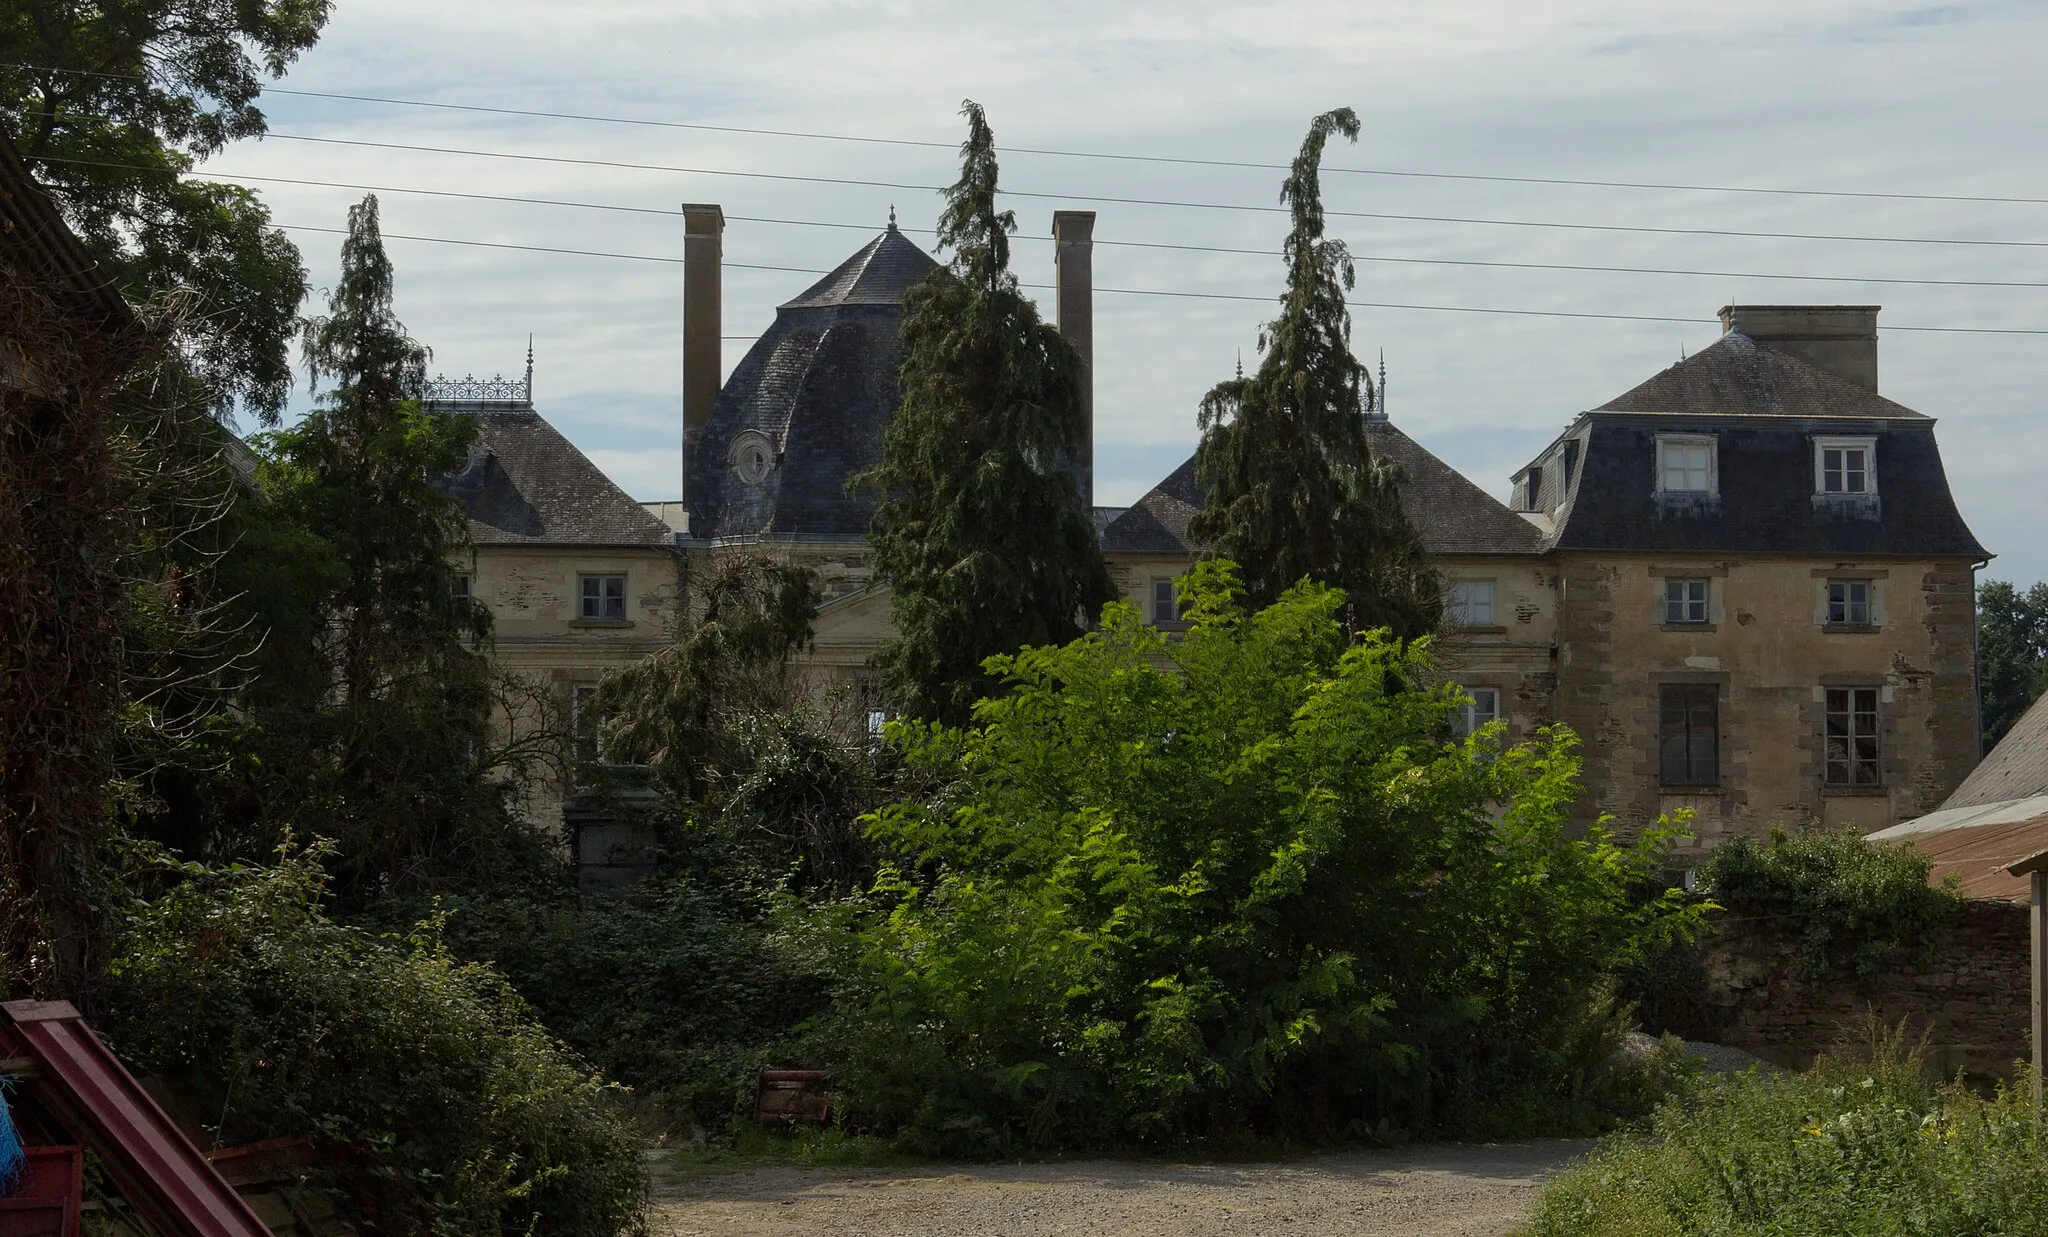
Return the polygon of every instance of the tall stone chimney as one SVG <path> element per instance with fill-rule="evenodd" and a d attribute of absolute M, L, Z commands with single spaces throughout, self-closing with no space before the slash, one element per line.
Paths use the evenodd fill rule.
<path fill-rule="evenodd" d="M 1876 392 L 1878 388 L 1877 341 L 1876 319 L 1881 307 L 1872 305 L 1795 306 L 1773 305 L 1729 305 L 1719 311 L 1725 333 L 1738 332 L 1759 343 Z"/>
<path fill-rule="evenodd" d="M 683 204 L 685 228 L 684 263 L 683 479 L 686 503 L 690 454 L 720 391 L 722 372 L 721 337 L 721 282 L 723 214 L 718 204 Z"/>
<path fill-rule="evenodd" d="M 1080 356 L 1087 430 L 1076 472 L 1085 506 L 1092 508 L 1094 502 L 1093 477 L 1094 406 L 1092 303 L 1092 233 L 1097 215 L 1092 211 L 1054 211 L 1052 229 L 1055 244 L 1057 328 Z"/>

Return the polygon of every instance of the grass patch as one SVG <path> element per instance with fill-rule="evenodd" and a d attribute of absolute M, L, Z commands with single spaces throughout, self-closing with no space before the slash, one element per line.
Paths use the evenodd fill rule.
<path fill-rule="evenodd" d="M 1933 1235 L 2048 1234 L 2048 1129 L 2022 1078 L 1987 1095 L 1928 1077 L 1921 1048 L 1874 1027 L 1866 1043 L 1822 1057 L 1806 1074 L 1747 1073 L 1703 1084 L 1660 1105 L 1645 1129 L 1609 1137 L 1589 1160 L 1550 1181 L 1522 1237 L 1835 1237 L 1839 1234 Z"/>

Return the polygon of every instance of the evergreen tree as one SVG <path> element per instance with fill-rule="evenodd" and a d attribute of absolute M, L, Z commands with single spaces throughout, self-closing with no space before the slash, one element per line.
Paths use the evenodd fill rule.
<path fill-rule="evenodd" d="M 1373 460 L 1366 430 L 1377 396 L 1368 371 L 1350 351 L 1351 320 L 1344 298 L 1355 282 L 1355 267 L 1343 240 L 1326 239 L 1318 170 L 1324 147 L 1333 132 L 1356 141 L 1360 125 L 1352 109 L 1342 108 L 1316 117 L 1281 189 L 1281 199 L 1291 208 L 1292 226 L 1282 250 L 1288 274 L 1279 317 L 1262 328 L 1258 371 L 1217 384 L 1201 401 L 1197 469 L 1209 497 L 1189 527 L 1191 536 L 1208 544 L 1215 556 L 1238 563 L 1250 605 L 1268 606 L 1304 577 L 1343 589 L 1347 596 L 1347 620 L 1353 631 L 1385 626 L 1404 639 L 1433 631 L 1442 615 L 1439 585 L 1424 563 L 1419 535 L 1398 505 L 1399 471 Z"/>
<path fill-rule="evenodd" d="M 1978 591 L 1979 696 L 1984 750 L 1986 755 L 2048 687 L 2048 583 L 2037 583 L 2024 591 L 2006 581 L 1985 581 Z"/>
<path fill-rule="evenodd" d="M 463 884 L 502 866 L 513 831 L 502 787 L 492 778 L 489 731 L 494 679 L 481 647 L 489 635 L 489 612 L 456 591 L 457 561 L 470 550 L 465 517 L 436 480 L 460 472 L 478 428 L 471 418 L 428 414 L 419 403 L 428 351 L 408 336 L 392 310 L 393 271 L 381 242 L 376 198 L 351 208 L 339 277 L 326 314 L 304 324 L 303 345 L 312 384 L 332 383 L 302 423 L 262 439 L 269 455 L 259 480 L 280 521 L 325 543 L 330 568 L 300 572 L 301 582 L 327 581 L 310 660 L 319 672 L 258 694 L 261 746 L 294 775 L 299 828 L 338 839 L 344 893 Z M 303 556 L 303 536 L 290 549 Z"/>
<path fill-rule="evenodd" d="M 892 587 L 897 635 L 874 659 L 899 706 L 913 715 L 963 724 L 974 701 L 996 689 L 981 667 L 987 657 L 1070 641 L 1114 594 L 1072 466 L 1088 431 L 1078 355 L 1054 327 L 1043 322 L 1007 267 L 1014 213 L 996 210 L 997 168 L 992 134 L 980 106 L 968 100 L 961 109 L 969 124 L 959 181 L 946 190 L 937 236 L 952 260 L 906 294 L 901 409 L 885 433 L 883 461 L 854 482 L 881 489 L 869 539 L 878 575 Z"/>

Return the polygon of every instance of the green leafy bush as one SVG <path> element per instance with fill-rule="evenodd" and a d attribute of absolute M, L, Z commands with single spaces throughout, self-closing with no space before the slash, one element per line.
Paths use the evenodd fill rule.
<path fill-rule="evenodd" d="M 1877 1035 L 1860 1050 L 1821 1058 L 1810 1073 L 1793 1075 L 1751 1072 L 1665 1102 L 1644 1131 L 1613 1136 L 1592 1158 L 1548 1183 L 1524 1237 L 1834 1237 L 1841 1234 L 2016 1235 L 2048 1233 L 2048 1129 L 2027 1093 L 2025 1078 L 1985 1099 L 1960 1085 L 1929 1085 L 1918 1056 L 1896 1036 Z"/>
<path fill-rule="evenodd" d="M 1735 915 L 1780 916 L 1794 921 L 1801 937 L 1801 963 L 1813 977 L 1824 980 L 1843 968 L 1865 983 L 1874 982 L 1886 961 L 1906 949 L 1927 960 L 1961 900 L 1953 885 L 1929 886 L 1927 857 L 1907 844 L 1886 845 L 1866 842 L 1855 831 L 1817 831 L 1789 835 L 1777 829 L 1766 844 L 1738 837 L 1721 844 L 1701 872 L 1714 898 Z"/>
<path fill-rule="evenodd" d="M 331 921 L 321 913 L 325 879 L 316 850 L 267 867 L 212 870 L 158 861 L 156 873 L 173 879 L 167 891 L 131 907 L 113 951 L 106 994 L 110 1039 L 132 1069 L 160 1075 L 199 1112 L 217 1116 L 217 1138 L 226 1145 L 291 1133 L 310 1137 L 334 1165 L 323 1172 L 359 1223 L 373 1232 L 607 1234 L 637 1230 L 645 1185 L 638 1162 L 639 1137 L 608 1086 L 539 1026 L 529 1006 L 492 969 L 453 959 L 429 926 L 409 939 L 378 937 Z"/>
<path fill-rule="evenodd" d="M 1672 890 L 1643 895 L 1669 834 L 1622 847 L 1600 830 L 1578 841 L 1565 834 L 1577 765 L 1568 731 L 1505 748 L 1497 725 L 1465 742 L 1446 742 L 1456 688 L 1430 689 L 1426 644 L 1404 648 L 1374 634 L 1349 643 L 1339 620 L 1343 594 L 1305 583 L 1259 614 L 1245 614 L 1231 569 L 1210 563 L 1187 581 L 1192 630 L 1169 641 L 1125 606 L 1108 607 L 1099 634 L 989 663 L 1010 690 L 977 706 L 975 729 L 897 723 L 890 738 L 937 791 L 872 813 L 869 834 L 890 857 L 850 935 L 835 917 L 816 935 L 870 986 L 817 1029 L 812 1050 L 834 1065 L 852 1126 L 898 1134 L 923 1151 L 1157 1143 L 1247 1129 L 1308 1138 L 1594 1127 L 1620 1090 L 1610 973 L 1650 943 L 1691 935 L 1699 918 Z"/>
<path fill-rule="evenodd" d="M 674 870 L 612 897 L 536 902 L 507 899 L 455 901 L 448 938 L 464 955 L 488 958 L 527 996 L 551 1030 L 599 1066 L 672 1114 L 687 1116 L 706 1132 L 721 1132 L 750 1107 L 756 1070 L 793 1063 L 789 1041 L 799 1022 L 824 1010 L 827 983 L 777 945 L 770 916 L 771 883 L 749 879 L 741 862 L 721 872 Z"/>

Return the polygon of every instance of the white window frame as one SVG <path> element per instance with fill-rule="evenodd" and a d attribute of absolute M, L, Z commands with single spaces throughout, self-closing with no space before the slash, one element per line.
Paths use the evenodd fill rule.
<path fill-rule="evenodd" d="M 1873 436 L 1818 436 L 1813 439 L 1814 453 L 1814 495 L 1826 499 L 1854 499 L 1875 496 L 1878 492 L 1876 461 L 1877 439 Z M 1864 489 L 1827 490 L 1826 454 L 1830 451 L 1847 451 L 1862 450 L 1864 466 L 1862 472 Z M 1843 482 L 1846 487 L 1848 470 L 1844 459 Z"/>
<path fill-rule="evenodd" d="M 1656 438 L 1656 463 L 1655 492 L 1659 494 L 1718 496 L 1718 451 L 1717 438 L 1712 435 L 1684 434 L 1658 434 Z M 1704 488 L 1674 488 L 1667 485 L 1670 472 L 1669 453 L 1677 449 L 1701 449 L 1705 451 Z"/>
<path fill-rule="evenodd" d="M 1704 626 L 1711 622 L 1711 579 L 1704 577 L 1671 577 L 1663 579 L 1662 623 L 1671 626 Z M 1697 605 L 1697 617 L 1692 616 Z M 1697 598 L 1692 595 L 1696 588 Z"/>
<path fill-rule="evenodd" d="M 627 602 L 629 596 L 627 572 L 589 572 L 578 575 L 578 620 L 586 622 L 629 622 Z M 605 612 L 614 598 L 610 597 L 606 582 L 618 581 L 617 598 L 618 612 L 612 615 Z M 590 587 L 597 584 L 597 591 L 594 596 Z"/>
<path fill-rule="evenodd" d="M 1883 692 L 1876 686 L 1833 687 L 1823 688 L 1823 784 L 1831 788 L 1883 788 Z"/>
<path fill-rule="evenodd" d="M 1461 629 L 1488 629 L 1496 626 L 1497 592 L 1495 579 L 1451 580 L 1446 596 L 1446 606 L 1451 627 Z M 1483 591 L 1483 602 L 1476 601 L 1477 595 Z M 1483 607 L 1483 617 L 1479 612 Z"/>
<path fill-rule="evenodd" d="M 1453 719 L 1453 728 L 1460 739 L 1468 738 L 1483 726 L 1501 718 L 1501 693 L 1499 688 L 1466 686 L 1462 689 L 1468 698 L 1460 703 Z"/>
<path fill-rule="evenodd" d="M 460 603 L 468 603 L 474 600 L 474 589 L 472 576 L 468 573 L 455 573 L 453 578 L 454 582 L 453 592 L 456 600 Z"/>
<path fill-rule="evenodd" d="M 1826 581 L 1826 623 L 1830 626 L 1870 627 L 1875 625 L 1875 610 L 1876 590 L 1875 581 L 1865 578 L 1831 578 Z M 1856 617 L 1859 602 L 1855 595 L 1860 590 L 1862 595 L 1860 599 L 1861 618 Z"/>
<path fill-rule="evenodd" d="M 1151 581 L 1151 595 L 1148 601 L 1152 623 L 1156 626 L 1179 622 L 1181 618 L 1180 600 L 1175 580 L 1170 577 L 1158 577 Z"/>

